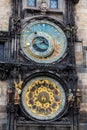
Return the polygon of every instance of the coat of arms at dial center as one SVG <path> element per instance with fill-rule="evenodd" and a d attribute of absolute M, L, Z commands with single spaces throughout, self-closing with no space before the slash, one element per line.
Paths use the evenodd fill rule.
<path fill-rule="evenodd" d="M 32 117 L 36 119 L 43 120 L 48 120 L 53 118 L 59 114 L 63 111 L 65 105 L 66 99 L 65 93 L 63 88 L 59 82 L 51 78 L 47 77 L 37 77 L 39 78 L 35 78 L 29 81 L 24 88 L 22 92 L 22 104 L 27 114 L 28 114 Z"/>
<path fill-rule="evenodd" d="M 51 22 L 44 20 L 37 20 L 37 21 L 27 24 L 23 27 L 21 35 L 21 48 L 24 54 L 27 58 L 39 63 L 50 63 L 60 60 L 64 55 L 66 51 L 67 47 L 67 40 L 65 34 L 61 28 L 55 24 Z"/>

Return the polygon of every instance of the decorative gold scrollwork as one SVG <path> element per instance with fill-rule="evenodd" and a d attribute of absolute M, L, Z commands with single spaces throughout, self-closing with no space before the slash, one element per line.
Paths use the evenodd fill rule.
<path fill-rule="evenodd" d="M 18 83 L 14 80 L 15 91 L 14 100 L 14 104 L 20 104 L 20 93 L 21 95 L 23 81 L 21 81 Z"/>

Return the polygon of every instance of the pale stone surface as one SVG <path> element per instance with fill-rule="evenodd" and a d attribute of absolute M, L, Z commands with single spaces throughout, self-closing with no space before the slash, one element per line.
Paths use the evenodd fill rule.
<path fill-rule="evenodd" d="M 83 63 L 83 55 L 82 46 L 82 42 L 79 42 L 75 43 L 75 50 L 76 62 L 77 65 L 82 65 Z"/>
<path fill-rule="evenodd" d="M 75 14 L 76 24 L 78 28 L 78 34 L 77 34 L 79 39 L 85 41 L 87 41 L 87 34 L 86 36 L 87 32 L 87 16 L 86 18 L 87 14 L 87 0 L 80 0 L 79 2 L 75 7 L 75 12 L 76 16 Z"/>
<path fill-rule="evenodd" d="M 0 122 L 2 122 L 4 118 L 5 120 L 7 117 L 6 109 L 7 101 L 7 88 L 9 84 L 8 85 L 8 81 L 0 81 Z"/>
<path fill-rule="evenodd" d="M 87 46 L 87 0 L 80 0 L 79 2 L 75 7 L 75 18 L 76 24 L 78 28 L 77 35 L 79 40 L 82 40 L 82 47 Z M 81 80 L 81 87 L 80 85 L 82 96 L 82 101 L 80 109 L 81 114 L 82 112 L 86 112 L 87 114 L 87 74 L 85 70 L 85 72 L 84 72 L 79 73 L 78 71 L 78 75 L 80 82 Z M 80 59 L 83 59 L 83 64 L 85 61 L 85 64 L 87 64 L 86 61 L 86 56 L 84 60 L 84 56 L 79 53 L 82 52 L 81 53 L 83 54 L 84 49 L 81 49 L 83 50 L 78 52 L 78 50 L 76 51 L 76 55 L 77 65 L 78 67 L 78 61 L 82 66 L 81 62 L 82 60 Z"/>
<path fill-rule="evenodd" d="M 8 31 L 9 22 L 9 18 L 11 14 L 11 0 L 0 0 L 0 15 L 1 13 L 0 18 L 0 30 Z"/>
<path fill-rule="evenodd" d="M 6 105 L 7 103 L 7 97 L 6 99 L 7 95 L 7 91 L 8 83 L 7 81 L 2 82 L 1 80 L 0 82 L 0 105 Z"/>
<path fill-rule="evenodd" d="M 0 113 L 0 121 L 2 119 L 6 119 L 7 117 L 7 113 Z"/>

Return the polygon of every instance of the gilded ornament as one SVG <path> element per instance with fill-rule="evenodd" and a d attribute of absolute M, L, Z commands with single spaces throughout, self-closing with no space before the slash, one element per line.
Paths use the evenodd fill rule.
<path fill-rule="evenodd" d="M 20 104 L 20 93 L 21 95 L 23 81 L 20 81 L 18 84 L 14 79 L 15 92 L 14 100 L 15 104 Z"/>

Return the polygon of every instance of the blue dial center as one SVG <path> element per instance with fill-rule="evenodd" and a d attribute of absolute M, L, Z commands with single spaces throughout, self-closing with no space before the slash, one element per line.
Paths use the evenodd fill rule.
<path fill-rule="evenodd" d="M 33 47 L 36 51 L 41 52 L 45 52 L 49 47 L 49 43 L 47 39 L 41 36 L 38 36 L 34 38 L 32 42 L 33 43 Z"/>

